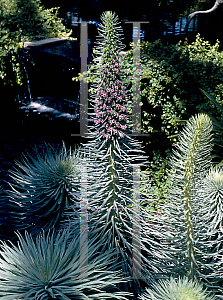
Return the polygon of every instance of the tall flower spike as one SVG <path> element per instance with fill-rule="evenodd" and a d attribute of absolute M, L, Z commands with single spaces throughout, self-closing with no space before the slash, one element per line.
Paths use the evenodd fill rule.
<path fill-rule="evenodd" d="M 112 139 L 115 135 L 119 138 L 123 138 L 129 126 L 129 120 L 126 97 L 126 92 L 125 87 L 122 81 L 122 67 L 119 60 L 119 53 L 124 47 L 121 42 L 121 27 L 117 26 L 119 23 L 114 13 L 110 12 L 107 12 L 102 15 L 103 24 L 99 27 L 99 36 L 101 41 L 99 41 L 98 52 L 100 57 L 98 65 L 97 76 L 98 80 L 95 87 L 97 91 L 94 97 L 94 123 L 96 126 L 99 135 L 103 135 L 107 139 Z"/>
<path fill-rule="evenodd" d="M 99 49 L 101 53 L 97 60 L 97 74 L 95 82 L 96 93 L 92 103 L 95 111 L 93 114 L 96 125 L 92 127 L 89 135 L 91 139 L 84 147 L 89 154 L 85 162 L 85 171 L 81 173 L 81 178 L 87 178 L 86 187 L 82 186 L 83 192 L 87 190 L 87 198 L 82 200 L 89 203 L 83 203 L 83 207 L 88 205 L 89 240 L 94 239 L 100 241 L 101 245 L 100 253 L 104 253 L 109 249 L 116 249 L 114 270 L 122 269 L 124 276 L 133 279 L 120 288 L 133 292 L 136 296 L 141 290 L 140 279 L 151 283 L 154 274 L 159 272 L 159 262 L 162 256 L 155 248 L 155 223 L 151 224 L 144 219 L 151 220 L 146 213 L 140 206 L 141 197 L 139 188 L 140 184 L 140 177 L 139 170 L 146 160 L 141 143 L 129 136 L 130 131 L 127 113 L 124 84 L 122 84 L 121 65 L 118 52 L 122 49 L 120 42 L 120 30 L 117 26 L 117 18 L 112 12 L 105 12 L 102 17 L 103 23 L 100 28 L 101 39 Z M 71 215 L 71 227 L 75 229 L 77 220 Z"/>

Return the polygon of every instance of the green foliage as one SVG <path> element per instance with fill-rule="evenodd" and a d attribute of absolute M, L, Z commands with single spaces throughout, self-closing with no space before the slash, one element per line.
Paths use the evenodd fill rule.
<path fill-rule="evenodd" d="M 0 34 L 0 79 L 2 79 L 5 84 L 10 84 L 12 85 L 16 83 L 21 84 L 21 73 L 20 66 L 17 55 L 19 49 L 23 47 L 23 43 L 38 38 L 60 37 L 64 36 L 67 37 L 71 34 L 62 23 L 58 16 L 58 8 L 45 9 L 41 4 L 40 0 L 2 0 L 0 4 L 0 25 L 1 29 Z"/>
<path fill-rule="evenodd" d="M 142 55 L 142 89 L 143 129 L 144 134 L 158 131 L 161 136 L 169 137 L 178 134 L 183 120 L 187 120 L 190 116 L 200 110 L 207 113 L 211 108 L 200 93 L 198 87 L 203 88 L 212 95 L 219 97 L 223 92 L 223 75 L 222 71 L 223 61 L 223 54 L 218 51 L 219 46 L 219 42 L 212 46 L 197 35 L 195 42 L 188 44 L 186 40 L 184 43 L 179 42 L 177 45 L 163 45 L 159 40 L 152 43 L 144 42 L 141 47 Z M 173 141 L 177 139 L 172 138 Z"/>
<path fill-rule="evenodd" d="M 223 136 L 223 123 L 222 119 L 223 113 L 223 107 L 221 101 L 217 101 L 217 99 L 215 99 L 209 94 L 205 91 L 201 89 L 200 89 L 205 96 L 211 101 L 209 102 L 215 106 L 215 111 L 214 109 L 208 113 L 211 119 L 213 124 L 214 142 L 215 145 L 214 150 L 215 158 L 216 162 L 219 162 L 219 160 L 221 165 L 222 163 L 222 156 Z M 214 114 L 216 117 L 216 111 L 218 114 L 218 118 L 214 117 Z"/>
<path fill-rule="evenodd" d="M 81 158 L 78 150 L 73 152 L 65 150 L 65 145 L 60 151 L 56 151 L 53 147 L 47 146 L 46 150 L 42 153 L 36 152 L 36 157 L 29 155 L 23 155 L 21 161 L 16 161 L 16 167 L 9 172 L 12 182 L 10 183 L 11 188 L 7 193 L 12 206 L 12 212 L 14 221 L 14 225 L 17 230 L 28 230 L 34 235 L 38 234 L 43 229 L 47 231 L 51 228 L 58 227 L 59 223 L 64 217 L 64 212 L 70 205 L 75 203 L 79 200 L 80 184 L 80 168 Z"/>
<path fill-rule="evenodd" d="M 11 244 L 2 243 L 0 254 L 0 299 L 9 300 L 20 299 L 41 300 L 62 299 L 60 300 L 84 299 L 88 300 L 93 299 L 126 299 L 125 295 L 116 290 L 112 293 L 108 291 L 109 287 L 115 289 L 115 284 L 123 281 L 117 272 L 111 272 L 109 268 L 111 253 L 107 253 L 98 257 L 96 254 L 98 249 L 96 245 L 90 245 L 88 254 L 84 258 L 81 254 L 78 238 L 73 239 L 72 242 L 68 243 L 69 233 L 65 231 L 56 235 L 52 234 L 48 234 L 47 236 L 43 233 L 34 240 L 31 235 L 26 233 L 25 238 L 18 234 L 19 241 L 18 246 Z"/>
<path fill-rule="evenodd" d="M 142 184 L 142 188 L 141 192 L 146 194 L 146 197 L 151 200 L 144 203 L 150 209 L 158 212 L 161 208 L 162 204 L 164 204 L 167 198 L 169 181 L 168 183 L 168 169 L 169 159 L 171 155 L 171 151 L 166 152 L 168 158 L 163 158 L 163 154 L 162 151 L 153 151 L 153 156 L 149 158 L 151 162 L 146 170 L 142 171 L 141 172 L 142 179 L 141 184 Z"/>
<path fill-rule="evenodd" d="M 1 25 L 6 28 L 10 31 L 14 32 L 20 30 L 24 37 L 35 38 L 35 36 L 42 37 L 62 36 L 62 34 L 67 32 L 65 28 L 62 24 L 60 19 L 58 19 L 58 8 L 46 9 L 42 6 L 40 0 L 27 0 L 29 1 L 21 0 L 16 0 L 12 1 L 4 0 L 1 3 Z"/>
<path fill-rule="evenodd" d="M 152 289 L 147 289 L 147 291 L 139 298 L 142 300 L 198 300 L 212 300 L 216 299 L 216 297 L 212 295 L 211 295 L 204 290 L 203 289 L 202 285 L 195 282 L 184 277 L 183 279 L 179 278 L 178 280 L 173 279 L 175 278 L 170 278 L 170 280 L 162 281 L 157 282 L 159 283 L 154 284 Z"/>

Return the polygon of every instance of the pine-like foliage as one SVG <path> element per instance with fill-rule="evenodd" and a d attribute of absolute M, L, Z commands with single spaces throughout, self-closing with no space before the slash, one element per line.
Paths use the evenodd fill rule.
<path fill-rule="evenodd" d="M 191 280 L 187 280 L 189 279 L 185 277 L 181 279 L 176 280 L 172 278 L 169 279 L 171 280 L 160 281 L 157 283 L 153 285 L 152 289 L 147 289 L 147 291 L 139 298 L 142 300 L 198 300 L 214 300 L 217 298 L 216 297 L 206 292 L 203 288 L 201 284 L 196 283 Z"/>
<path fill-rule="evenodd" d="M 145 216 L 140 204 L 140 178 L 139 171 L 140 167 L 145 161 L 144 152 L 141 147 L 141 143 L 129 136 L 131 119 L 128 113 L 125 89 L 122 79 L 122 68 L 118 54 L 122 47 L 120 40 L 121 29 L 118 25 L 117 17 L 112 12 L 107 12 L 102 15 L 102 24 L 99 29 L 100 37 L 98 51 L 99 55 L 96 59 L 97 69 L 95 83 L 97 91 L 91 100 L 94 111 L 91 116 L 95 125 L 91 127 L 89 135 L 90 141 L 84 146 L 89 155 L 85 162 L 86 171 L 83 170 L 82 176 L 88 175 L 86 186 L 88 201 L 89 238 L 100 240 L 102 252 L 115 248 L 117 252 L 114 269 L 123 269 L 124 275 L 133 279 L 124 289 L 131 289 L 137 293 L 140 289 L 140 279 L 150 282 L 159 270 L 159 261 L 161 257 L 159 250 L 154 250 L 155 238 L 154 226 L 144 221 Z"/>
<path fill-rule="evenodd" d="M 79 200 L 80 185 L 80 157 L 79 150 L 73 151 L 66 151 L 65 145 L 59 152 L 49 145 L 47 145 L 46 150 L 42 153 L 36 152 L 35 157 L 28 154 L 23 154 L 21 161 L 16 161 L 16 167 L 10 171 L 10 176 L 12 180 L 10 184 L 11 189 L 7 191 L 8 197 L 11 204 L 11 212 L 15 230 L 27 230 L 34 235 L 38 234 L 42 230 L 48 230 L 52 228 L 57 228 L 64 215 L 64 211 L 72 204 Z"/>
<path fill-rule="evenodd" d="M 64 300 L 117 299 L 127 299 L 125 293 L 116 291 L 115 285 L 123 280 L 117 272 L 111 272 L 109 268 L 111 253 L 102 254 L 98 256 L 98 249 L 97 245 L 89 245 L 89 257 L 97 257 L 88 261 L 88 256 L 82 258 L 78 238 L 73 239 L 71 243 L 68 243 L 69 233 L 65 231 L 56 235 L 52 234 L 45 235 L 44 232 L 34 240 L 30 235 L 26 233 L 24 238 L 18 234 L 19 241 L 18 246 L 11 244 L 2 243 L 0 254 L 0 299 L 7 300 L 21 299 L 32 300 L 44 300 L 59 299 Z M 113 288 L 113 293 L 109 292 L 109 288 Z"/>
<path fill-rule="evenodd" d="M 212 137 L 212 124 L 210 118 L 204 114 L 200 114 L 190 118 L 180 135 L 179 141 L 174 150 L 171 162 L 170 178 L 171 182 L 169 197 L 168 201 L 163 210 L 163 225 L 162 230 L 166 233 L 166 237 L 163 242 L 170 257 L 169 271 L 171 275 L 175 274 L 182 277 L 185 275 L 194 280 L 202 280 L 208 285 L 213 285 L 220 279 L 216 272 L 218 268 L 217 261 L 221 256 L 214 237 L 216 233 L 215 226 L 219 227 L 219 223 L 214 217 L 217 213 L 220 218 L 222 212 L 218 212 L 219 208 L 221 195 L 216 183 L 213 172 L 209 174 L 211 163 Z"/>

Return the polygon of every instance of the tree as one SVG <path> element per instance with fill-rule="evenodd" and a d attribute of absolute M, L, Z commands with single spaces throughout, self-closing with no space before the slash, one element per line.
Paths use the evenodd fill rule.
<path fill-rule="evenodd" d="M 63 36 L 67 37 L 71 34 L 62 23 L 61 19 L 58 18 L 58 8 L 45 9 L 41 4 L 40 0 L 2 0 L 0 4 L 0 25 L 1 29 L 0 34 L 0 77 L 4 84 L 8 84 L 12 85 L 21 84 L 21 76 L 20 63 L 17 56 L 19 49 L 23 48 L 23 43 L 37 38 L 61 37 Z"/>

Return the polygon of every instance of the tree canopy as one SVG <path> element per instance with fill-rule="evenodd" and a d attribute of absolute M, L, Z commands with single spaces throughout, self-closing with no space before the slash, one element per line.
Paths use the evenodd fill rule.
<path fill-rule="evenodd" d="M 10 83 L 11 85 L 16 82 L 19 83 L 21 77 L 20 74 L 19 62 L 16 57 L 18 50 L 23 47 L 23 42 L 37 39 L 55 37 L 69 36 L 69 32 L 62 23 L 61 19 L 58 18 L 58 8 L 45 9 L 41 4 L 40 0 L 1 0 L 0 5 L 0 25 L 1 29 L 0 34 L 0 78 L 3 79 L 4 83 Z"/>

